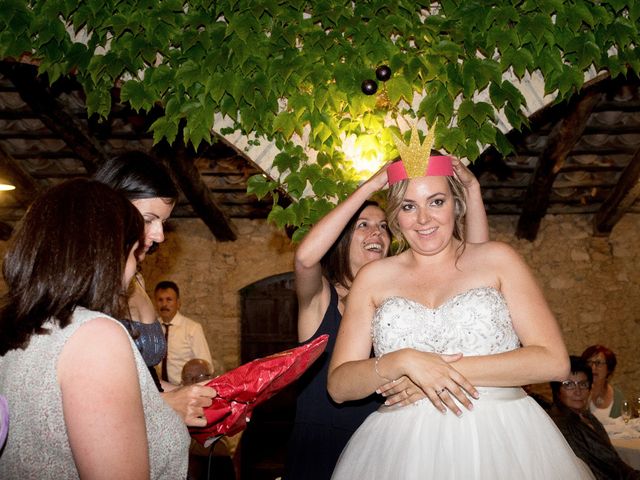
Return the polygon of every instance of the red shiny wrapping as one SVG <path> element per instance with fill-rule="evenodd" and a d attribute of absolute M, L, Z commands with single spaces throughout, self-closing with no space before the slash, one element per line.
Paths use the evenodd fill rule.
<path fill-rule="evenodd" d="M 231 436 L 245 429 L 255 407 L 268 399 L 301 376 L 304 372 L 320 355 L 324 351 L 329 335 L 323 335 L 310 342 L 295 348 L 251 361 L 211 380 L 207 385 L 214 388 L 217 392 L 212 404 L 204 410 L 207 421 L 207 427 L 190 427 L 191 436 L 203 446 L 211 443 L 206 441 L 223 435 Z"/>

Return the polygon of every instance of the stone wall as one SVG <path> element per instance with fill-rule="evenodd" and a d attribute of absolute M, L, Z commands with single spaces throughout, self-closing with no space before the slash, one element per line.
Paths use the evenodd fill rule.
<path fill-rule="evenodd" d="M 613 382 L 621 385 L 629 398 L 640 396 L 640 243 L 640 214 L 626 214 L 608 238 L 591 237 L 591 216 L 546 216 L 537 239 L 534 243 L 514 238 L 517 217 L 491 216 L 491 238 L 511 243 L 525 258 L 535 273 L 560 324 L 570 353 L 580 354 L 586 346 L 596 343 L 606 344 L 618 354 L 619 363 Z M 266 277 L 292 270 L 293 250 L 286 236 L 263 221 L 253 220 L 235 221 L 240 233 L 236 242 L 217 242 L 200 220 L 172 219 L 166 241 L 157 252 L 145 259 L 143 272 L 150 295 L 156 282 L 167 278 L 174 281 L 181 287 L 182 312 L 203 324 L 214 356 L 230 368 L 238 365 L 240 350 L 240 289 Z"/>
<path fill-rule="evenodd" d="M 617 353 L 619 362 L 613 382 L 621 385 L 629 397 L 640 396 L 640 301 L 640 215 L 626 214 L 608 238 L 596 238 L 591 235 L 591 217 L 582 215 L 545 217 L 536 241 L 517 240 L 514 235 L 517 217 L 490 216 L 491 237 L 511 244 L 521 253 L 535 273 L 560 324 L 569 352 L 578 355 L 588 346 L 595 343 L 605 344 Z M 167 234 L 167 241 L 158 252 L 145 261 L 144 272 L 150 291 L 157 280 L 168 278 L 175 280 L 182 288 L 183 312 L 204 324 L 214 354 L 223 360 L 227 367 L 237 366 L 239 359 L 240 306 L 238 290 L 264 277 L 292 270 L 293 249 L 284 235 L 260 221 L 235 221 L 241 232 L 236 242 L 217 243 L 201 222 L 194 220 L 172 220 L 176 230 Z"/>
<path fill-rule="evenodd" d="M 569 353 L 580 355 L 587 346 L 598 343 L 607 346 L 617 353 L 618 365 L 611 382 L 621 386 L 629 399 L 640 396 L 640 261 L 640 214 L 626 214 L 607 238 L 592 237 L 592 217 L 582 215 L 546 216 L 535 242 L 514 239 L 517 217 L 490 216 L 491 238 L 508 242 L 520 252 L 533 270 L 560 325 Z"/>
<path fill-rule="evenodd" d="M 177 283 L 181 291 L 181 313 L 201 323 L 208 339 L 213 357 L 222 362 L 227 369 L 238 366 L 240 356 L 240 321 L 241 311 L 239 291 L 244 287 L 266 277 L 293 270 L 293 251 L 288 237 L 263 221 L 255 220 L 245 220 L 235 221 L 239 234 L 236 242 L 217 242 L 206 226 L 200 220 L 182 219 L 171 219 L 172 231 L 166 232 L 166 240 L 156 252 L 146 258 L 143 264 L 143 273 L 149 295 L 153 298 L 153 288 L 160 280 L 171 280 Z"/>

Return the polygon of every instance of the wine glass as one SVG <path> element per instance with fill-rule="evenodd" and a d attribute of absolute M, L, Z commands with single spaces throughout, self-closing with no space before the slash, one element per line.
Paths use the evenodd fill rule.
<path fill-rule="evenodd" d="M 625 424 L 629 424 L 628 423 L 631 417 L 631 406 L 629 402 L 625 401 L 622 405 L 622 418 Z"/>

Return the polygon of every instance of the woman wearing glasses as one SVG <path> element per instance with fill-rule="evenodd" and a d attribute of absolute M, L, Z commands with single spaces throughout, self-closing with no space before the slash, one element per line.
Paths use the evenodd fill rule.
<path fill-rule="evenodd" d="M 614 372 L 617 362 L 615 353 L 605 346 L 599 345 L 592 345 L 583 352 L 581 357 L 592 370 L 593 380 L 589 405 L 589 410 L 603 423 L 607 423 L 609 418 L 615 418 L 620 417 L 622 406 L 625 400 L 623 392 L 617 387 L 610 384 L 609 381 Z"/>
<path fill-rule="evenodd" d="M 593 377 L 592 370 L 582 358 L 575 356 L 570 356 L 571 373 L 566 381 L 550 383 L 553 394 L 553 405 L 548 413 L 562 432 L 575 454 L 588 465 L 598 480 L 621 479 L 640 479 L 640 472 L 632 468 L 621 459 L 612 445 L 606 432 L 600 421 L 590 412 L 588 406 Z"/>

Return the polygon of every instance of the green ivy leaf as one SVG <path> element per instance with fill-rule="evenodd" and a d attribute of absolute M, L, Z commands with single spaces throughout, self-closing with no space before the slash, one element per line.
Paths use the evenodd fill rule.
<path fill-rule="evenodd" d="M 402 75 L 394 77 L 386 83 L 390 104 L 397 104 L 402 99 L 411 104 L 413 97 L 413 88 L 410 82 L 406 80 Z"/>
<path fill-rule="evenodd" d="M 169 143 L 173 143 L 178 133 L 178 126 L 177 122 L 171 121 L 166 117 L 161 117 L 154 121 L 149 130 L 154 133 L 153 134 L 154 143 L 159 143 L 162 139 L 166 139 Z"/>
<path fill-rule="evenodd" d="M 498 151 L 504 156 L 511 154 L 514 150 L 513 146 L 508 139 L 500 130 L 496 129 L 495 132 L 495 145 Z"/>
<path fill-rule="evenodd" d="M 276 188 L 276 183 L 272 181 L 268 180 L 266 176 L 262 174 L 258 174 L 250 177 L 247 181 L 247 195 L 254 195 L 260 200 L 267 196 L 270 192 Z"/>
<path fill-rule="evenodd" d="M 138 81 L 131 80 L 126 82 L 121 89 L 121 98 L 123 102 L 128 102 L 136 112 L 153 104 L 155 97 L 147 91 L 145 84 Z"/>
<path fill-rule="evenodd" d="M 304 227 L 300 227 L 293 233 L 292 238 L 292 243 L 297 244 L 299 244 L 310 230 L 311 227 L 307 226 L 302 226 Z"/>
<path fill-rule="evenodd" d="M 445 87 L 436 89 L 429 92 L 421 102 L 418 113 L 422 116 L 424 116 L 429 124 L 433 124 L 439 115 L 443 121 L 442 123 L 447 124 L 453 115 L 453 98 L 448 93 Z"/>
<path fill-rule="evenodd" d="M 336 184 L 335 181 L 330 178 L 323 177 L 316 180 L 313 184 L 313 189 L 314 193 L 318 196 L 322 196 L 331 197 L 337 194 Z"/>
<path fill-rule="evenodd" d="M 275 224 L 277 228 L 282 229 L 287 225 L 287 215 L 283 207 L 279 205 L 274 205 L 271 210 L 267 217 L 267 222 Z"/>
<path fill-rule="evenodd" d="M 295 200 L 301 197 L 306 187 L 307 180 L 300 173 L 296 172 L 292 172 L 285 178 L 284 182 L 287 186 L 287 191 Z"/>

